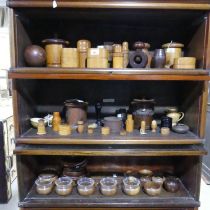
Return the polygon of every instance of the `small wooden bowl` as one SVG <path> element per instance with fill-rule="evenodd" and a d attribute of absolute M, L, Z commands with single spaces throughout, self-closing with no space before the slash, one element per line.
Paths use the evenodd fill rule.
<path fill-rule="evenodd" d="M 165 178 L 167 179 L 165 180 L 163 185 L 166 190 L 166 191 L 170 192 L 175 193 L 180 189 L 180 182 L 178 178 L 174 177 L 167 177 L 169 178 Z"/>
<path fill-rule="evenodd" d="M 161 185 L 156 183 L 152 181 L 145 183 L 144 186 L 144 190 L 148 195 L 152 196 L 156 196 L 160 195 L 162 189 Z"/>

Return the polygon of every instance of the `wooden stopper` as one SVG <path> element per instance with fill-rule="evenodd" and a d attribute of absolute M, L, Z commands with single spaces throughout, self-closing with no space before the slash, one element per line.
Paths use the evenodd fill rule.
<path fill-rule="evenodd" d="M 133 132 L 134 126 L 134 121 L 131 114 L 129 114 L 127 115 L 126 126 L 126 132 L 130 133 Z"/>
<path fill-rule="evenodd" d="M 61 120 L 60 113 L 58 112 L 54 112 L 53 115 L 52 124 L 53 130 L 57 132 L 59 129 L 59 125 L 61 124 Z"/>
<path fill-rule="evenodd" d="M 162 127 L 161 130 L 161 134 L 165 136 L 169 135 L 170 133 L 170 129 L 167 127 Z"/>
<path fill-rule="evenodd" d="M 110 133 L 110 128 L 108 127 L 102 127 L 101 130 L 101 134 L 104 135 L 109 135 Z"/>
<path fill-rule="evenodd" d="M 37 135 L 42 135 L 46 134 L 46 131 L 44 121 L 45 120 L 41 119 L 38 121 L 37 131 Z"/>
<path fill-rule="evenodd" d="M 59 135 L 66 136 L 66 135 L 70 135 L 71 133 L 71 128 L 69 124 L 60 124 L 59 127 L 59 132 L 58 130 Z"/>
<path fill-rule="evenodd" d="M 157 130 L 157 121 L 155 120 L 154 119 L 151 123 L 152 132 L 156 132 Z"/>

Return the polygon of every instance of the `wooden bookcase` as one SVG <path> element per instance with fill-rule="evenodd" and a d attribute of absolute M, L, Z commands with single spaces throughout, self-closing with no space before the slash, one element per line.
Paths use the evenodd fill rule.
<path fill-rule="evenodd" d="M 9 0 L 6 4 L 10 7 L 11 19 L 12 66 L 9 73 L 13 85 L 13 94 L 15 126 L 17 163 L 19 194 L 19 207 L 23 210 L 53 210 L 94 209 L 101 210 L 107 208 L 113 210 L 121 209 L 146 210 L 197 210 L 200 204 L 199 200 L 202 156 L 206 154 L 203 144 L 205 140 L 205 124 L 208 86 L 210 62 L 210 5 L 208 0 L 145 0 L 140 1 L 108 0 L 93 1 L 85 0 L 63 0 L 57 1 L 58 7 L 53 9 L 51 0 Z M 117 107 L 126 107 L 132 99 L 139 97 L 155 98 L 157 108 L 176 106 L 185 113 L 184 123 L 190 125 L 190 132 L 182 135 L 172 134 L 166 138 L 158 134 L 142 136 L 137 132 L 127 136 L 113 136 L 103 137 L 97 132 L 92 136 L 74 134 L 64 138 L 49 130 L 47 135 L 43 137 L 37 137 L 35 130 L 31 128 L 30 118 L 36 116 L 43 116 L 54 111 L 61 111 L 65 100 L 71 98 L 83 98 L 89 102 L 88 118 L 94 118 L 94 105 L 96 101 L 105 98 L 113 98 L 115 102 L 104 107 L 104 114 L 112 114 Z M 132 43 L 139 39 L 150 43 L 153 49 L 160 48 L 162 44 L 172 40 L 182 42 L 185 46 L 184 51 L 186 56 L 193 56 L 197 58 L 197 70 L 133 69 L 110 69 L 102 70 L 88 69 L 32 68 L 26 66 L 23 57 L 24 48 L 31 43 L 40 44 L 42 39 L 54 37 L 53 36 L 69 40 L 71 46 L 75 46 L 77 39 L 86 38 L 92 41 L 92 47 L 107 41 L 121 42 L 125 40 Z M 171 194 L 164 191 L 159 197 L 150 197 L 143 193 L 136 197 L 125 196 L 121 191 L 114 197 L 102 197 L 98 190 L 93 196 L 87 197 L 78 196 L 76 190 L 68 197 L 61 197 L 53 193 L 48 196 L 40 196 L 36 194 L 33 185 L 42 168 L 51 165 L 55 166 L 59 165 L 63 157 L 82 156 L 88 159 L 88 172 L 108 172 L 123 173 L 127 170 L 140 169 L 146 166 L 154 170 L 167 170 L 178 176 L 182 183 L 179 193 Z"/>

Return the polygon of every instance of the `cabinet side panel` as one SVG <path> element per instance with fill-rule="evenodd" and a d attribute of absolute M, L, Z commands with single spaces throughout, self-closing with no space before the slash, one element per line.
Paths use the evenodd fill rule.
<path fill-rule="evenodd" d="M 206 60 L 205 58 L 205 66 L 208 70 L 210 67 L 210 11 L 207 16 L 207 23 L 206 34 L 205 43 L 206 41 L 205 47 L 206 45 L 205 50 L 206 48 L 205 54 L 206 52 L 205 56 Z"/>
<path fill-rule="evenodd" d="M 17 155 L 17 168 L 18 182 L 19 200 L 19 201 L 23 201 L 29 191 L 35 180 L 37 176 L 35 171 L 34 169 L 38 167 L 34 158 L 29 156 L 26 158 L 23 156 L 21 156 Z"/>
<path fill-rule="evenodd" d="M 16 32 L 15 31 L 16 26 L 15 28 L 14 12 L 13 9 L 9 9 L 9 25 L 10 41 L 10 53 L 11 67 L 16 67 L 16 52 L 15 37 Z"/>
<path fill-rule="evenodd" d="M 203 138 L 205 137 L 206 121 L 207 110 L 208 96 L 208 82 L 206 82 L 208 81 L 204 82 L 204 86 L 202 94 L 200 98 L 201 103 L 200 106 L 201 107 L 200 118 L 199 123 L 200 121 L 199 135 L 202 139 Z"/>
<path fill-rule="evenodd" d="M 199 68 L 203 69 L 205 67 L 204 63 L 205 59 L 205 41 L 206 33 L 207 21 L 208 23 L 207 18 L 204 17 L 204 19 L 199 19 L 198 22 L 202 22 L 199 26 L 192 38 L 188 46 L 187 47 L 187 51 L 186 56 L 192 57 L 196 57 L 196 67 Z"/>
<path fill-rule="evenodd" d="M 27 46 L 31 44 L 31 41 L 24 27 L 23 22 L 27 22 L 27 19 L 23 19 L 25 18 L 22 16 L 21 17 L 16 14 L 15 15 L 15 19 L 14 17 L 15 22 L 14 27 L 15 25 L 15 46 L 16 64 L 17 67 L 21 67 L 25 66 L 25 63 L 23 55 L 24 55 L 24 50 Z"/>
<path fill-rule="evenodd" d="M 176 162 L 177 166 L 176 170 L 177 170 L 178 175 L 180 176 L 182 181 L 185 186 L 189 191 L 192 196 L 195 197 L 196 200 L 199 201 L 200 191 L 201 174 L 202 158 L 203 157 L 199 156 L 197 157 L 186 157 L 185 159 L 181 159 L 182 164 L 178 164 L 181 163 L 178 161 Z"/>

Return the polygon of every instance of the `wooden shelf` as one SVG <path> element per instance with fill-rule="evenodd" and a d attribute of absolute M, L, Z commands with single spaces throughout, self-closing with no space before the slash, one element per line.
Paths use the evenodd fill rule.
<path fill-rule="evenodd" d="M 22 68 L 12 68 L 9 73 L 9 78 L 12 79 L 63 79 L 98 80 L 163 80 L 172 81 L 177 80 L 186 81 L 184 80 L 193 81 L 198 81 L 210 80 L 209 72 L 205 70 L 200 69 L 192 70 L 179 70 L 157 69 L 90 69 L 56 68 L 45 68 L 47 67 L 39 68 L 34 68 L 24 67 Z"/>
<path fill-rule="evenodd" d="M 112 1 L 108 0 L 100 1 L 93 1 L 87 0 L 77 1 L 75 0 L 71 1 L 61 0 L 57 2 L 58 7 L 67 8 L 130 8 L 151 9 L 171 9 L 200 10 L 209 10 L 210 8 L 210 4 L 206 1 L 193 1 L 196 3 L 186 3 L 184 0 L 179 3 L 168 1 L 165 2 L 156 0 L 148 2 L 138 1 L 117 1 L 119 0 Z M 52 8 L 52 2 L 48 0 L 42 0 L 44 1 L 36 0 L 25 1 L 23 0 L 9 0 L 7 3 L 8 6 L 13 8 L 20 7 L 41 7 Z"/>
<path fill-rule="evenodd" d="M 17 145 L 14 151 L 15 154 L 20 155 L 56 155 L 61 156 L 65 155 L 70 156 L 134 156 L 132 157 L 148 156 L 152 157 L 153 156 L 200 156 L 208 154 L 202 145 L 96 145 L 98 146 L 92 145 Z"/>
<path fill-rule="evenodd" d="M 151 197 L 146 194 L 141 190 L 140 194 L 135 196 L 128 196 L 123 193 L 119 183 L 117 194 L 115 196 L 109 197 L 104 196 L 100 193 L 99 186 L 93 195 L 89 196 L 80 196 L 77 191 L 75 186 L 71 195 L 65 196 L 60 196 L 55 193 L 54 190 L 48 195 L 40 195 L 36 193 L 35 185 L 31 190 L 23 201 L 19 203 L 19 207 L 26 208 L 40 207 L 45 208 L 75 207 L 75 208 L 80 207 L 80 208 L 85 207 L 131 207 L 129 208 L 136 207 L 143 207 L 141 208 L 147 207 L 151 208 L 160 207 L 168 208 L 177 207 L 181 208 L 182 207 L 199 207 L 199 202 L 194 199 L 186 189 L 180 181 L 181 189 L 176 193 L 172 193 L 166 192 L 163 188 L 160 196 Z M 96 182 L 99 181 L 99 177 L 98 180 L 96 178 Z"/>
<path fill-rule="evenodd" d="M 201 139 L 197 136 L 191 132 L 184 134 L 179 134 L 171 132 L 169 136 L 162 136 L 159 130 L 155 133 L 148 131 L 146 135 L 140 135 L 139 130 L 134 130 L 133 134 L 126 134 L 126 136 L 122 136 L 114 134 L 107 136 L 102 136 L 99 128 L 95 130 L 94 134 L 90 135 L 86 133 L 82 134 L 79 134 L 74 130 L 71 135 L 65 137 L 61 136 L 56 132 L 54 132 L 51 128 L 47 127 L 47 134 L 41 136 L 36 134 L 37 130 L 32 128 L 30 129 L 20 137 L 16 139 L 16 144 L 39 144 L 46 145 L 50 144 L 53 145 L 173 145 L 196 144 L 203 144 L 205 139 Z"/>

